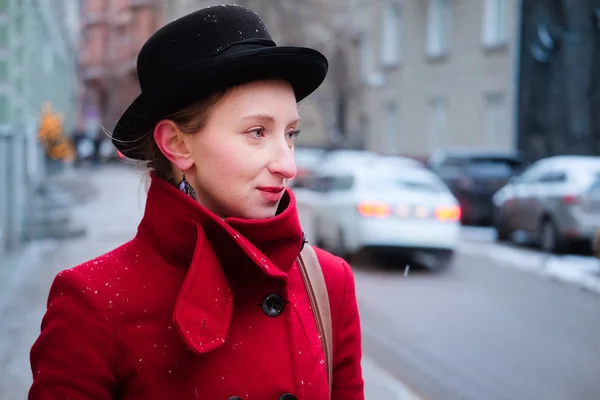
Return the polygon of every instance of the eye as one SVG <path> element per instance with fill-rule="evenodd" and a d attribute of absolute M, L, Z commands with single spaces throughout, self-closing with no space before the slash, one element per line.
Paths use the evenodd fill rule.
<path fill-rule="evenodd" d="M 295 131 L 291 131 L 287 133 L 286 132 L 287 139 L 291 141 L 295 141 L 297 139 L 301 132 L 300 130 L 293 130 Z"/>
<path fill-rule="evenodd" d="M 255 139 L 260 139 L 258 138 L 264 137 L 264 133 L 265 129 L 261 127 L 259 128 L 253 129 L 253 130 L 249 132 L 250 136 Z"/>

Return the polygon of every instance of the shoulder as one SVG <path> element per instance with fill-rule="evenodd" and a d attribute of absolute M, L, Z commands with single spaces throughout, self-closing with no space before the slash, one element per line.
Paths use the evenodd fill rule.
<path fill-rule="evenodd" d="M 102 294 L 108 292 L 111 288 L 114 282 L 131 274 L 126 273 L 138 262 L 139 252 L 136 245 L 131 241 L 102 255 L 84 262 L 78 265 L 59 272 L 56 276 L 52 285 L 50 297 L 53 295 L 53 291 L 60 290 L 60 292 L 71 291 L 75 290 L 85 297 L 90 296 L 98 300 L 103 297 Z"/>
<path fill-rule="evenodd" d="M 88 278 L 91 280 L 102 279 L 117 274 L 122 270 L 126 270 L 131 266 L 139 261 L 140 254 L 138 248 L 134 242 L 130 241 L 106 253 L 92 259 L 86 261 L 63 272 L 72 271 Z"/>
<path fill-rule="evenodd" d="M 312 246 L 316 254 L 326 279 L 327 280 L 331 278 L 336 279 L 343 279 L 348 272 L 351 273 L 349 264 L 343 259 L 315 246 Z"/>
<path fill-rule="evenodd" d="M 313 246 L 322 269 L 331 303 L 333 307 L 344 302 L 347 296 L 354 296 L 354 275 L 351 266 L 343 259 L 317 247 Z"/>

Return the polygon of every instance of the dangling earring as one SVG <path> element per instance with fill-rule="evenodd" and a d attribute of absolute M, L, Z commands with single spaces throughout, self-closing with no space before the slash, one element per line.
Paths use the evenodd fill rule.
<path fill-rule="evenodd" d="M 188 181 L 186 180 L 185 173 L 184 173 L 181 180 L 178 185 L 179 190 L 188 195 L 193 199 L 197 201 L 197 195 L 195 191 Z"/>

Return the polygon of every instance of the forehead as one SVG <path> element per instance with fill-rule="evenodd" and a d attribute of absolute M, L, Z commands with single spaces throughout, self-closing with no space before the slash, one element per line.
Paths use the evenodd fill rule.
<path fill-rule="evenodd" d="M 271 117 L 272 119 L 285 118 L 298 118 L 298 108 L 295 95 L 291 84 L 282 80 L 262 80 L 236 86 L 228 90 L 213 110 L 213 114 L 232 119 L 239 119 L 254 116 Z"/>
<path fill-rule="evenodd" d="M 240 100 L 255 100 L 251 102 L 256 105 L 261 104 L 255 99 L 259 99 L 263 100 L 270 99 L 276 102 L 292 99 L 295 104 L 295 97 L 293 89 L 290 83 L 283 80 L 271 79 L 269 80 L 263 80 L 255 81 L 236 86 L 230 89 L 226 93 L 226 98 L 231 101 Z"/>

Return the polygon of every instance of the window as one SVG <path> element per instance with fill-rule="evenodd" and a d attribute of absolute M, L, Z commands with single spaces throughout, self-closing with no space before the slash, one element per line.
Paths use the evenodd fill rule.
<path fill-rule="evenodd" d="M 17 32 L 17 33 L 21 34 L 23 32 L 24 18 L 23 14 L 19 13 L 19 14 L 14 17 L 13 16 L 15 23 L 15 28 Z"/>
<path fill-rule="evenodd" d="M 427 33 L 427 54 L 432 57 L 437 57 L 445 55 L 448 50 L 449 18 L 450 18 L 449 0 L 428 0 Z"/>
<path fill-rule="evenodd" d="M 22 95 L 23 93 L 23 81 L 22 77 L 18 77 L 14 79 L 14 87 L 15 93 Z"/>
<path fill-rule="evenodd" d="M 385 135 L 384 152 L 390 154 L 395 154 L 398 150 L 397 142 L 398 138 L 399 130 L 399 110 L 397 104 L 393 103 L 388 103 L 384 108 L 386 113 L 385 120 Z"/>
<path fill-rule="evenodd" d="M 6 95 L 0 95 L 0 124 L 4 124 L 8 123 L 8 119 L 9 109 L 8 111 L 9 103 Z"/>
<path fill-rule="evenodd" d="M 488 146 L 493 147 L 502 146 L 508 136 L 507 127 L 507 118 L 505 97 L 503 93 L 492 93 L 485 96 L 485 121 L 486 143 Z"/>
<path fill-rule="evenodd" d="M 43 49 L 43 57 L 42 61 L 44 72 L 49 73 L 54 69 L 55 56 L 54 53 L 53 49 L 49 46 L 45 46 Z"/>
<path fill-rule="evenodd" d="M 346 191 L 351 189 L 354 184 L 354 178 L 351 176 L 339 176 L 326 175 L 322 176 L 317 176 L 313 181 L 310 188 L 315 191 L 323 193 L 327 193 L 335 191 Z"/>
<path fill-rule="evenodd" d="M 429 137 L 431 150 L 434 151 L 443 148 L 447 140 L 448 131 L 447 130 L 447 102 L 445 98 L 436 98 L 430 101 L 429 130 Z"/>
<path fill-rule="evenodd" d="M 6 24 L 2 23 L 0 26 L 0 49 L 7 49 L 8 47 L 8 41 L 9 37 L 8 28 Z"/>
<path fill-rule="evenodd" d="M 538 182 L 549 183 L 557 183 L 566 182 L 567 180 L 567 174 L 563 171 L 549 171 L 540 175 L 536 181 Z"/>
<path fill-rule="evenodd" d="M 361 71 L 364 82 L 369 85 L 377 88 L 383 84 L 385 79 L 383 74 L 377 73 L 375 66 L 375 59 L 372 39 L 368 35 L 364 35 L 361 39 L 360 45 Z"/>
<path fill-rule="evenodd" d="M 384 67 L 395 67 L 399 62 L 400 57 L 401 35 L 401 13 L 399 7 L 391 2 L 384 10 L 382 29 L 382 40 L 381 61 Z"/>
<path fill-rule="evenodd" d="M 362 37 L 360 44 L 361 69 L 363 77 L 366 79 L 368 79 L 374 71 L 373 64 L 373 51 L 370 36 L 366 35 Z"/>
<path fill-rule="evenodd" d="M 542 164 L 535 163 L 524 171 L 522 175 L 520 176 L 519 183 L 530 183 L 538 180 L 541 175 L 547 171 L 547 167 Z"/>
<path fill-rule="evenodd" d="M 507 38 L 507 12 L 508 14 L 507 0 L 485 0 L 484 5 L 484 9 L 482 33 L 482 41 L 484 46 L 489 47 L 499 46 L 505 43 Z"/>
<path fill-rule="evenodd" d="M 8 79 L 8 64 L 6 60 L 2 60 L 1 62 L 0 60 L 0 82 L 6 82 Z"/>
<path fill-rule="evenodd" d="M 375 177 L 366 182 L 366 188 L 377 191 L 391 190 L 396 189 L 403 189 L 409 191 L 433 192 L 438 192 L 442 191 L 441 188 L 432 183 L 423 180 L 411 179 L 404 177 L 391 177 Z"/>
<path fill-rule="evenodd" d="M 509 177 L 517 173 L 521 165 L 521 163 L 516 160 L 508 158 L 495 158 L 477 157 L 469 160 L 466 168 L 468 175 L 474 175 L 490 177 Z"/>

